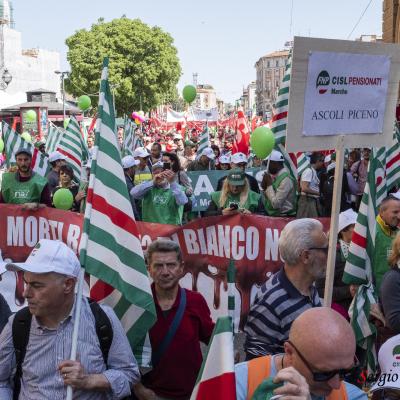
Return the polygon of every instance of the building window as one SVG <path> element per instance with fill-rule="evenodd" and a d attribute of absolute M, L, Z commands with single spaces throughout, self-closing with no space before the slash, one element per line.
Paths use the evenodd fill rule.
<path fill-rule="evenodd" d="M 276 65 L 274 66 L 279 67 L 279 60 L 276 60 Z"/>
<path fill-rule="evenodd" d="M 270 68 L 270 61 L 268 61 L 267 64 L 267 68 Z"/>

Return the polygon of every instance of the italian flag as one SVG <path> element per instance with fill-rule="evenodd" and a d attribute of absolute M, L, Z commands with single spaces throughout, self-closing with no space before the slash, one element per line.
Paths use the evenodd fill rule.
<path fill-rule="evenodd" d="M 213 398 L 217 399 L 232 400 L 236 399 L 235 375 L 234 370 L 234 361 L 233 338 L 232 321 L 230 317 L 222 317 L 217 320 L 207 351 L 207 354 L 202 366 L 194 389 L 190 400 L 208 400 Z"/>

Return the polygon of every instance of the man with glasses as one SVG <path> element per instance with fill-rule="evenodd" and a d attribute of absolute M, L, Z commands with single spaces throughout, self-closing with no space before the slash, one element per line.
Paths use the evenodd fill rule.
<path fill-rule="evenodd" d="M 368 395 L 355 386 L 343 381 L 358 364 L 355 354 L 356 343 L 353 331 L 349 323 L 339 313 L 329 308 L 321 307 L 307 310 L 294 321 L 291 327 L 288 340 L 284 342 L 284 350 L 281 354 L 264 356 L 236 365 L 235 369 L 237 400 L 249 399 L 265 379 L 273 378 L 274 383 L 284 382 L 283 386 L 275 390 L 273 394 L 287 396 L 292 399 L 333 400 L 366 400 Z M 305 378 L 306 383 L 300 379 L 299 375 Z"/>
<path fill-rule="evenodd" d="M 244 346 L 247 360 L 264 355 L 283 352 L 284 343 L 288 338 L 290 327 L 293 321 L 307 309 L 320 306 L 320 299 L 313 282 L 325 275 L 328 246 L 328 240 L 323 230 L 322 224 L 316 219 L 297 219 L 288 223 L 282 231 L 279 241 L 279 249 L 281 257 L 284 261 L 284 266 L 265 283 L 260 288 L 251 307 L 245 328 L 246 338 Z"/>

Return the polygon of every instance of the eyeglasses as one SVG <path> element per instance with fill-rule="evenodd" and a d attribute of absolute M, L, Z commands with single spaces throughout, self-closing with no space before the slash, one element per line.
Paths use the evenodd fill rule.
<path fill-rule="evenodd" d="M 313 368 L 301 353 L 292 342 L 288 340 L 287 342 L 295 349 L 300 358 L 310 371 L 313 376 L 313 380 L 317 382 L 324 382 L 328 381 L 337 375 L 339 375 L 339 379 L 343 380 L 346 376 L 359 366 L 359 362 L 356 356 L 354 358 L 354 364 L 351 368 L 347 369 L 339 369 L 330 371 L 316 372 L 313 371 Z"/>
<path fill-rule="evenodd" d="M 312 247 L 307 249 L 310 250 L 318 250 L 322 251 L 326 254 L 328 253 L 329 247 L 327 246 L 325 247 Z"/>

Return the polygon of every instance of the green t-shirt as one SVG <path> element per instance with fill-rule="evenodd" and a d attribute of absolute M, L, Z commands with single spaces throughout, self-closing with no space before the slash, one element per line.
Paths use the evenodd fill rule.
<path fill-rule="evenodd" d="M 228 208 L 231 203 L 239 204 L 239 209 L 244 209 L 248 210 L 253 213 L 257 211 L 260 198 L 261 195 L 255 192 L 250 190 L 247 198 L 246 202 L 242 208 L 240 205 L 240 194 L 234 195 L 229 192 L 226 202 L 222 208 Z M 222 191 L 211 193 L 211 198 L 218 208 L 220 208 L 220 203 L 219 203 Z"/>
<path fill-rule="evenodd" d="M 47 179 L 35 173 L 34 172 L 29 180 L 22 182 L 17 179 L 17 173 L 9 173 L 11 172 L 3 174 L 1 189 L 2 196 L 5 203 L 14 204 L 23 204 L 33 202 L 40 202 L 42 192 L 47 183 Z"/>
<path fill-rule="evenodd" d="M 183 205 L 178 205 L 171 189 L 152 187 L 145 195 L 142 201 L 142 220 L 145 222 L 149 222 L 165 224 L 178 225 L 182 224 L 183 209 Z M 180 187 L 182 191 L 184 189 Z"/>

